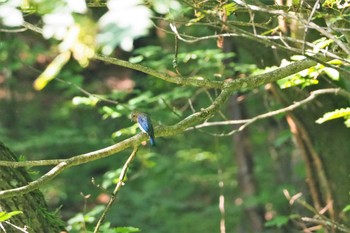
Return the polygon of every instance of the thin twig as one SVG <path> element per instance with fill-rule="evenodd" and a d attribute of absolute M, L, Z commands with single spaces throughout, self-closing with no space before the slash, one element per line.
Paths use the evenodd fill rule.
<path fill-rule="evenodd" d="M 339 88 L 331 88 L 327 89 L 323 89 L 311 92 L 309 96 L 306 98 L 300 101 L 294 103 L 286 107 L 273 111 L 268 112 L 264 114 L 259 115 L 249 119 L 235 120 L 215 122 L 206 122 L 195 127 L 197 129 L 205 127 L 208 127 L 222 125 L 227 125 L 244 124 L 237 129 L 232 131 L 228 133 L 220 134 L 215 135 L 218 136 L 229 136 L 235 133 L 243 130 L 249 125 L 258 120 L 269 118 L 289 111 L 292 111 L 315 99 L 317 96 L 326 94 L 330 94 L 341 95 L 345 97 L 350 98 L 350 93 L 346 92 L 346 91 Z M 191 130 L 194 128 L 190 128 L 187 130 Z"/>
<path fill-rule="evenodd" d="M 110 199 L 103 212 L 97 223 L 95 228 L 94 233 L 97 233 L 102 224 L 105 219 L 108 212 L 115 201 L 118 193 L 121 188 L 124 184 L 124 180 L 128 169 L 130 164 L 136 155 L 136 154 L 138 150 L 138 146 L 135 146 L 131 154 L 125 163 L 121 171 L 118 182 L 112 194 Z"/>
<path fill-rule="evenodd" d="M 316 65 L 318 63 L 309 59 L 305 59 L 263 74 L 255 75 L 240 79 L 236 79 L 228 82 L 216 81 L 211 81 L 201 77 L 194 77 L 185 79 L 178 76 L 174 77 L 138 64 L 135 64 L 115 58 L 99 55 L 95 55 L 95 59 L 101 60 L 112 64 L 126 67 L 146 73 L 158 78 L 181 85 L 190 85 L 200 87 L 212 88 L 221 90 L 221 92 L 211 104 L 207 107 L 195 112 L 176 124 L 171 126 L 159 126 L 155 128 L 155 134 L 157 137 L 162 136 L 172 136 L 183 132 L 188 128 L 203 122 L 214 116 L 227 101 L 233 92 L 242 89 L 240 88 L 251 89 L 275 81 Z M 24 194 L 34 190 L 42 186 L 50 181 L 59 174 L 70 167 L 79 165 L 101 159 L 124 150 L 129 147 L 137 145 L 148 136 L 145 134 L 141 133 L 124 140 L 114 145 L 96 151 L 74 156 L 68 159 L 58 161 L 55 167 L 38 179 L 20 187 L 0 191 L 0 198 L 5 198 Z M 29 29 L 33 26 L 32 30 L 38 30 L 36 26 L 27 23 L 25 24 Z M 30 161 L 22 162 L 22 166 L 31 166 Z M 16 166 L 13 161 L 11 166 Z"/>
<path fill-rule="evenodd" d="M 20 231 L 24 233 L 29 233 L 26 229 L 26 227 L 22 228 L 19 227 L 13 224 L 8 221 L 4 221 L 4 223 L 5 223 Z"/>
<path fill-rule="evenodd" d="M 160 98 L 169 110 L 175 114 L 173 115 L 175 115 L 180 119 L 182 119 L 182 117 L 177 111 L 176 113 L 175 107 L 173 107 L 168 103 L 167 102 L 164 98 Z"/>
<path fill-rule="evenodd" d="M 315 3 L 313 8 L 308 18 L 307 23 L 304 29 L 304 33 L 303 38 L 304 43 L 302 45 L 303 55 L 305 52 L 305 43 L 308 30 L 309 27 L 308 26 L 311 21 L 314 14 L 319 5 L 319 1 L 321 0 L 317 0 Z"/>
<path fill-rule="evenodd" d="M 116 58 L 111 57 L 100 54 L 96 54 L 92 57 L 94 59 L 106 62 L 112 64 L 128 68 L 139 71 L 152 76 L 163 80 L 168 82 L 177 84 L 182 85 L 187 85 L 200 87 L 221 89 L 223 86 L 223 81 L 214 81 L 200 77 L 194 77 L 184 78 L 180 76 L 172 76 L 164 72 L 161 72 L 155 69 L 138 64 L 133 63 L 123 60 Z M 31 30 L 42 34 L 42 30 L 41 28 L 27 22 L 23 22 L 23 26 Z"/>
<path fill-rule="evenodd" d="M 86 95 L 90 97 L 92 97 L 104 102 L 114 104 L 116 105 L 121 104 L 117 101 L 113 100 L 106 98 L 105 98 L 100 95 L 95 94 L 91 93 L 72 82 L 61 79 L 56 77 L 55 80 L 59 81 L 72 86 Z M 126 107 L 125 105 L 122 106 Z"/>
<path fill-rule="evenodd" d="M 297 203 L 302 206 L 306 209 L 311 212 L 316 216 L 312 218 L 308 217 L 301 217 L 301 221 L 308 222 L 322 225 L 326 227 L 335 228 L 343 232 L 350 232 L 350 228 L 344 225 L 334 221 L 325 216 L 324 214 L 317 210 L 311 205 L 304 200 L 300 198 L 301 194 L 299 193 L 295 195 L 291 196 L 288 191 L 288 190 L 284 189 L 283 192 L 286 198 L 289 200 L 291 205 L 295 203 Z"/>
<path fill-rule="evenodd" d="M 323 226 L 331 228 L 335 228 L 340 231 L 349 233 L 350 232 L 350 228 L 349 228 L 342 224 L 336 223 L 332 221 L 328 220 L 318 219 L 307 217 L 302 217 L 301 219 L 302 221 L 311 223 L 315 224 L 319 224 Z"/>

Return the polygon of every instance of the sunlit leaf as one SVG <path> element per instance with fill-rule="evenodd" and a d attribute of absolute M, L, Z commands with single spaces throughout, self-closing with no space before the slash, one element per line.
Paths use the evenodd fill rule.
<path fill-rule="evenodd" d="M 42 90 L 51 80 L 55 78 L 65 64 L 69 61 L 71 54 L 71 52 L 67 51 L 60 54 L 49 64 L 41 75 L 35 80 L 33 85 L 36 90 Z"/>
<path fill-rule="evenodd" d="M 103 114 L 103 119 L 111 118 L 115 119 L 113 118 L 117 118 L 123 115 L 121 113 L 117 111 L 113 108 L 107 106 L 103 106 L 101 110 Z"/>
<path fill-rule="evenodd" d="M 332 39 L 320 38 L 322 39 L 317 40 L 314 42 L 315 46 L 313 49 L 314 54 L 315 53 L 318 53 L 320 50 L 325 48 L 334 42 Z"/>
<path fill-rule="evenodd" d="M 75 0 L 73 1 L 66 1 L 68 6 L 71 10 L 73 12 L 79 13 L 81 14 L 86 13 L 87 9 L 86 3 L 85 0 Z"/>
<path fill-rule="evenodd" d="M 21 211 L 13 211 L 11 212 L 0 212 L 0 222 L 1 222 L 5 221 L 9 219 L 13 216 L 24 213 Z"/>
<path fill-rule="evenodd" d="M 291 55 L 291 60 L 296 61 L 300 61 L 306 58 L 305 56 L 301 55 L 293 55 L 292 57 Z"/>
<path fill-rule="evenodd" d="M 77 96 L 72 99 L 73 106 L 74 105 L 83 105 L 94 106 L 98 103 L 99 99 L 98 98 L 94 96 L 84 97 Z"/>
<path fill-rule="evenodd" d="M 95 41 L 96 29 L 95 25 L 90 18 L 84 17 L 76 17 L 77 23 L 69 27 L 67 32 L 62 42 L 59 46 L 60 51 L 63 52 L 69 50 L 71 51 L 74 58 L 82 67 L 86 67 L 89 63 L 89 60 L 94 56 L 95 52 Z"/>
<path fill-rule="evenodd" d="M 179 10 L 181 6 L 178 1 L 172 0 L 153 0 L 153 5 L 154 9 L 157 13 L 164 14 L 169 13 L 169 11 L 175 10 Z"/>
<path fill-rule="evenodd" d="M 238 9 L 237 4 L 235 3 L 227 3 L 229 4 L 224 4 L 223 9 L 224 9 L 227 16 L 229 16 Z"/>
<path fill-rule="evenodd" d="M 344 121 L 344 123 L 346 126 L 346 127 L 350 128 L 350 117 Z"/>
<path fill-rule="evenodd" d="M 74 19 L 69 10 L 61 9 L 63 10 L 58 10 L 49 14 L 45 14 L 43 17 L 44 26 L 43 27 L 43 35 L 45 39 L 54 38 L 60 40 L 64 39 L 68 31 L 68 28 L 74 24 Z"/>
<path fill-rule="evenodd" d="M 350 205 L 348 205 L 344 207 L 342 211 L 343 212 L 345 213 L 350 211 Z"/>
<path fill-rule="evenodd" d="M 339 81 L 339 76 L 340 78 L 339 71 L 336 70 L 336 69 L 328 67 L 324 67 L 326 68 L 323 68 L 323 70 L 332 80 Z"/>
<path fill-rule="evenodd" d="M 334 65 L 340 65 L 344 64 L 344 62 L 340 60 L 336 59 L 330 61 L 327 63 Z"/>
<path fill-rule="evenodd" d="M 316 123 L 321 124 L 327 121 L 343 117 L 347 119 L 350 118 L 350 107 L 346 108 L 344 108 L 333 110 L 335 111 L 325 113 L 322 117 L 317 120 L 316 119 Z"/>
<path fill-rule="evenodd" d="M 318 84 L 319 81 L 317 79 L 305 78 L 301 75 L 299 74 L 295 74 L 297 75 L 290 76 L 283 79 L 278 80 L 277 82 L 281 89 L 289 88 L 295 86 L 300 86 L 304 87 L 312 85 Z"/>
<path fill-rule="evenodd" d="M 16 7 L 20 5 L 20 1 L 15 1 L 11 0 L 13 1 L 8 1 L 0 5 L 0 24 L 10 27 L 12 27 L 21 26 L 24 20 L 23 21 L 23 16 L 21 11 L 16 8 Z M 18 2 L 19 2 L 19 4 L 15 4 Z"/>
<path fill-rule="evenodd" d="M 205 14 L 204 14 L 200 12 L 199 11 L 196 15 L 197 17 L 193 19 L 190 20 L 189 23 L 186 24 L 186 26 L 190 26 L 193 25 L 193 24 L 198 22 L 205 17 Z"/>
<path fill-rule="evenodd" d="M 139 63 L 144 60 L 144 56 L 140 55 L 139 55 L 137 56 L 136 56 L 129 58 L 129 62 L 134 63 Z"/>
<path fill-rule="evenodd" d="M 146 6 L 142 5 L 140 0 L 130 0 L 126 1 L 122 0 L 109 0 L 107 3 L 108 9 L 109 9 L 107 13 L 101 17 L 98 23 L 100 27 L 101 31 L 97 38 L 98 43 L 102 46 L 102 54 L 110 54 L 116 46 L 121 46 L 122 50 L 130 51 L 133 47 L 133 40 L 147 34 L 149 29 L 152 24 L 150 18 L 151 16 L 151 12 Z"/>

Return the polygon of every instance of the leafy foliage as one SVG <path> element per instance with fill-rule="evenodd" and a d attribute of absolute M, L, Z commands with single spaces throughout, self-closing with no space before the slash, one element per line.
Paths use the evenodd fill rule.
<path fill-rule="evenodd" d="M 120 1 L 97 1 L 35 0 L 21 6 L 15 1 L 7 1 L 0 6 L 0 21 L 6 28 L 21 25 L 25 14 L 25 21 L 42 27 L 42 36 L 30 31 L 19 34 L 1 32 L 0 55 L 0 97 L 2 113 L 0 117 L 0 137 L 27 160 L 64 158 L 109 146 L 139 132 L 136 124 L 130 122 L 128 115 L 136 109 L 148 112 L 155 126 L 172 125 L 213 103 L 220 90 L 177 85 L 141 73 L 93 60 L 96 53 L 104 53 L 181 79 L 198 78 L 203 80 L 229 82 L 233 79 L 243 79 L 250 75 L 286 66 L 304 60 L 308 56 L 322 56 L 332 52 L 333 59 L 277 81 L 281 88 L 300 87 L 305 90 L 316 89 L 328 84 L 345 89 L 349 85 L 345 78 L 347 59 L 338 46 L 347 42 L 346 31 L 340 30 L 347 21 L 347 6 L 340 1 L 324 1 L 321 8 L 311 15 L 312 6 L 276 6 L 272 0 L 248 9 L 237 2 L 213 1 Z M 254 232 L 245 212 L 255 208 L 265 223 L 265 231 L 280 232 L 292 231 L 296 228 L 292 223 L 299 215 L 293 215 L 282 194 L 282 189 L 296 190 L 305 189 L 305 165 L 294 145 L 291 133 L 284 119 L 280 117 L 257 123 L 246 131 L 249 137 L 235 144 L 238 137 L 217 137 L 231 131 L 233 126 L 229 125 L 190 129 L 182 134 L 171 138 L 156 138 L 160 145 L 155 149 L 141 147 L 136 159 L 130 168 L 117 204 L 110 212 L 101 228 L 102 232 L 198 232 L 216 232 L 223 221 L 228 233 L 244 229 L 248 232 Z M 129 150 L 116 155 L 66 171 L 43 190 L 50 205 L 54 208 L 63 204 L 62 215 L 70 232 L 92 231 L 109 195 L 119 176 L 121 169 Z M 282 106 L 260 86 L 253 90 L 246 88 L 234 93 L 227 106 L 223 107 L 210 121 L 226 121 L 237 113 L 246 119 Z M 283 35 L 276 8 L 286 14 L 297 12 L 309 16 L 310 23 L 321 21 L 321 29 L 326 28 L 322 21 L 333 23 L 335 27 L 329 27 L 333 34 L 321 35 L 310 28 L 305 38 Z M 251 172 L 250 176 L 242 172 L 237 156 L 238 145 L 245 145 L 249 150 L 248 155 L 252 155 L 245 170 Z M 349 119 L 349 108 L 338 108 L 319 119 L 317 123 L 339 118 Z M 254 181 L 253 193 L 248 194 L 240 182 L 242 178 Z M 31 174 L 34 179 L 47 170 L 33 167 Z M 228 49 L 218 46 L 222 35 L 227 36 Z M 225 199 L 225 214 L 220 213 L 218 202 Z M 81 200 L 81 192 L 90 194 L 89 200 Z M 179 35 L 169 29 L 169 23 L 176 26 Z M 305 52 L 298 41 L 307 41 Z M 311 112 L 311 108 L 304 107 L 305 115 Z M 10 19 L 6 9 L 15 16 Z M 42 92 L 35 92 L 32 88 L 33 79 L 35 89 Z M 95 9 L 94 4 L 103 5 Z M 95 185 L 101 184 L 102 190 Z M 92 177 L 96 183 L 91 184 Z"/>
<path fill-rule="evenodd" d="M 325 113 L 323 117 L 322 117 L 317 120 L 316 119 L 316 123 L 321 124 L 327 121 L 336 119 L 340 118 L 344 118 L 346 121 L 345 120 L 345 125 L 348 127 L 350 127 L 349 121 L 350 117 L 350 108 L 344 108 L 340 109 L 337 109 L 333 111 Z"/>

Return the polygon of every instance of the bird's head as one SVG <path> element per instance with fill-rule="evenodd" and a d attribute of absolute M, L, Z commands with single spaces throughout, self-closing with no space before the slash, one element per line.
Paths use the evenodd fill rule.
<path fill-rule="evenodd" d="M 131 121 L 137 122 L 137 117 L 139 116 L 140 112 L 135 111 L 131 113 L 130 116 Z"/>

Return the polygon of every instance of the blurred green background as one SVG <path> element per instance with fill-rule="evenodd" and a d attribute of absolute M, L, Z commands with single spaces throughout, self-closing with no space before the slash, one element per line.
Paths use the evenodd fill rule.
<path fill-rule="evenodd" d="M 190 130 L 173 137 L 156 138 L 157 147 L 151 148 L 148 143 L 141 147 L 128 172 L 126 183 L 119 193 L 117 201 L 107 216 L 107 223 L 113 226 L 132 226 L 146 232 L 162 233 L 219 232 L 221 220 L 225 222 L 226 232 L 255 232 L 249 216 L 253 208 L 263 226 L 263 232 L 297 232 L 297 227 L 292 226 L 292 214 L 302 210 L 290 206 L 282 191 L 286 188 L 290 193 L 303 192 L 308 199 L 305 165 L 296 147 L 283 114 L 273 118 L 256 122 L 240 133 L 222 137 L 214 135 L 229 132 L 234 128 L 229 125 Z M 128 116 L 135 109 L 148 112 L 154 125 L 172 125 L 196 111 L 208 106 L 217 95 L 219 91 L 172 84 L 145 74 L 92 59 L 85 67 L 72 58 L 61 70 L 56 77 L 41 91 L 36 91 L 32 84 L 57 54 L 57 39 L 44 39 L 40 34 L 28 30 L 14 33 L 0 32 L 0 139 L 19 156 L 27 160 L 68 158 L 72 156 L 100 149 L 118 142 L 140 132 Z M 120 170 L 130 153 L 130 149 L 109 157 L 68 169 L 42 189 L 50 208 L 58 210 L 72 232 L 82 232 L 84 223 L 91 230 L 108 199 L 108 194 L 91 182 L 92 178 L 111 193 L 119 176 Z M 205 40 L 191 45 L 178 40 L 177 68 L 183 77 L 202 77 L 220 81 L 236 77 L 245 77 L 273 65 L 279 65 L 282 58 L 288 58 L 290 54 L 277 50 L 278 57 L 267 47 L 252 41 L 228 39 L 229 50 L 218 48 L 216 40 Z M 175 36 L 163 30 L 169 30 L 167 17 L 175 17 L 184 34 L 203 36 L 216 34 L 219 27 L 207 27 L 194 12 L 193 7 L 181 1 L 170 14 L 161 13 L 162 4 L 155 0 L 151 8 L 153 27 L 146 36 L 135 36 L 134 47 L 128 52 L 119 47 L 111 51 L 111 56 L 141 64 L 172 75 L 177 72 L 173 67 Z M 214 116 L 211 121 L 225 120 L 234 117 L 238 104 L 243 118 L 249 118 L 283 106 L 263 86 L 252 90 L 243 90 L 235 94 L 221 113 Z M 235 137 L 248 145 L 247 173 L 243 174 L 237 152 Z M 90 8 L 89 14 L 75 16 L 78 23 L 85 16 L 92 22 L 105 13 L 107 8 Z M 38 21 L 38 15 L 43 15 L 55 8 L 45 1 L 47 9 L 38 8 L 40 14 L 28 14 L 24 20 L 34 23 Z M 27 169 L 35 180 L 49 168 L 32 168 Z M 252 186 L 251 194 L 238 181 L 248 174 Z M 247 13 L 230 16 L 237 20 L 249 19 Z M 105 50 L 122 42 L 113 40 L 112 45 L 107 43 Z M 224 202 L 224 214 L 219 207 L 220 197 Z M 265 20 L 264 14 L 257 14 L 256 21 Z M 91 29 L 89 23 L 83 23 L 84 30 Z M 191 26 L 184 26 L 182 22 L 193 22 Z"/>

